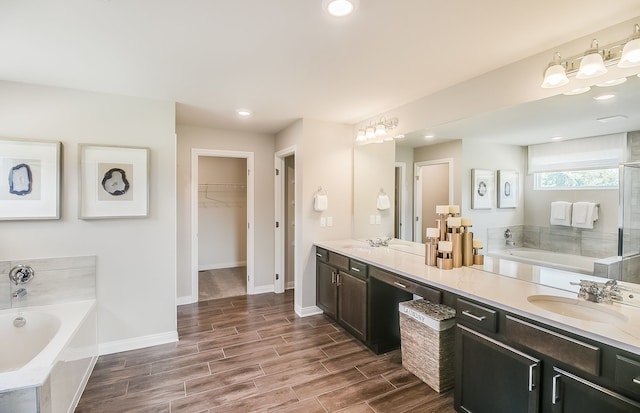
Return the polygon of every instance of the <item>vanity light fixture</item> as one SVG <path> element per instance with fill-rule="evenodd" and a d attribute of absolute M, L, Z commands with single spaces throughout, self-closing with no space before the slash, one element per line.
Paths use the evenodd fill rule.
<path fill-rule="evenodd" d="M 358 5 L 358 0 L 323 0 L 322 4 L 324 9 L 327 10 L 330 15 L 337 17 L 344 17 L 349 15 L 353 13 L 356 9 Z"/>
<path fill-rule="evenodd" d="M 389 141 L 395 139 L 387 134 L 389 131 L 396 128 L 398 124 L 398 119 L 394 118 L 388 119 L 383 117 L 377 122 L 373 122 L 364 128 L 359 129 L 356 136 L 356 142 L 361 143 L 365 143 L 376 140 L 376 142 Z"/>
<path fill-rule="evenodd" d="M 640 26 L 635 24 L 633 34 L 628 38 L 600 47 L 597 39 L 593 39 L 589 48 L 584 54 L 562 59 L 559 53 L 555 53 L 553 60 L 544 71 L 541 87 L 546 88 L 554 88 L 566 85 L 571 77 L 579 79 L 589 79 L 601 76 L 608 72 L 607 66 L 617 65 L 621 68 L 640 66 Z"/>

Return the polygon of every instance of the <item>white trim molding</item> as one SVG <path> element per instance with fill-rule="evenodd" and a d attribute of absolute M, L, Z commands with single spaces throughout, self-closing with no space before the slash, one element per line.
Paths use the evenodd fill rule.
<path fill-rule="evenodd" d="M 169 343 L 178 342 L 179 339 L 177 331 L 170 331 L 163 333 L 155 334 L 127 339 L 108 342 L 99 344 L 98 349 L 99 355 L 104 355 L 154 346 Z"/>

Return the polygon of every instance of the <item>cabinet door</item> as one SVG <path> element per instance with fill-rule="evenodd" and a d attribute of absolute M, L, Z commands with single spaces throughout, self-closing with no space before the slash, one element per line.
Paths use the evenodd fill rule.
<path fill-rule="evenodd" d="M 338 321 L 355 336 L 361 340 L 365 341 L 367 337 L 367 281 L 361 279 L 341 271 L 338 275 Z"/>
<path fill-rule="evenodd" d="M 552 413 L 570 413 L 574 412 L 587 413 L 625 413 L 640 412 L 640 404 L 602 387 L 557 368 L 554 368 L 554 373 L 552 381 Z"/>
<path fill-rule="evenodd" d="M 455 406 L 457 411 L 479 413 L 533 413 L 539 411 L 539 389 L 541 362 L 534 358 L 459 324 L 456 331 L 456 365 Z"/>
<path fill-rule="evenodd" d="M 336 285 L 337 275 L 337 270 L 331 266 L 321 261 L 317 261 L 316 266 L 316 305 L 320 308 L 329 316 L 335 319 L 337 315 L 337 289 Z"/>

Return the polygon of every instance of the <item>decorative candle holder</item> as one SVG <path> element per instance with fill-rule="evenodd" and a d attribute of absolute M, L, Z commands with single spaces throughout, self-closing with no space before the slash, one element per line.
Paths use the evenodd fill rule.
<path fill-rule="evenodd" d="M 461 217 L 449 217 L 447 220 L 447 225 L 449 228 L 448 236 L 448 240 L 452 242 L 452 259 L 454 268 L 458 268 L 462 266 L 462 242 L 461 223 Z"/>
<path fill-rule="evenodd" d="M 452 250 L 452 241 L 438 241 L 438 253 L 437 264 L 438 268 L 445 270 L 449 270 L 453 268 L 453 259 L 451 258 Z"/>
<path fill-rule="evenodd" d="M 480 255 L 480 251 L 483 247 L 483 243 L 481 239 L 474 239 L 472 243 L 473 243 L 473 264 L 476 265 L 483 265 L 484 263 L 484 256 Z"/>
<path fill-rule="evenodd" d="M 426 228 L 426 236 L 427 240 L 425 244 L 425 264 L 431 266 L 436 266 L 437 264 L 438 241 L 439 233 L 439 228 Z"/>
<path fill-rule="evenodd" d="M 473 251 L 473 234 L 470 230 L 471 226 L 471 218 L 461 218 L 462 230 L 462 265 L 467 266 L 471 266 L 474 264 Z"/>
<path fill-rule="evenodd" d="M 447 232 L 447 220 L 450 215 L 450 205 L 436 205 L 436 214 L 439 216 L 436 220 L 436 225 L 439 232 L 438 238 L 445 241 Z"/>

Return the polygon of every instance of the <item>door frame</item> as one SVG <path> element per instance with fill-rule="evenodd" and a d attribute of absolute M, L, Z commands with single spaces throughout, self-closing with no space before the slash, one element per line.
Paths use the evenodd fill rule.
<path fill-rule="evenodd" d="M 254 294 L 255 262 L 254 257 L 255 253 L 254 208 L 255 201 L 254 184 L 254 152 L 220 150 L 192 148 L 191 153 L 191 235 L 192 246 L 191 257 L 191 284 L 192 286 L 191 297 L 192 302 L 198 302 L 198 231 L 198 197 L 199 175 L 199 157 L 246 158 L 247 178 L 247 243 L 246 247 L 247 263 L 247 295 Z"/>
<path fill-rule="evenodd" d="M 453 204 L 454 200 L 454 158 L 444 158 L 442 159 L 414 162 L 414 218 L 414 242 L 422 243 L 422 227 L 421 223 L 423 219 L 422 216 L 422 181 L 420 181 L 421 173 L 421 168 L 425 166 L 430 166 L 444 164 L 448 164 L 449 174 L 449 204 Z M 417 185 L 419 181 L 421 185 Z"/>
<path fill-rule="evenodd" d="M 285 212 L 284 197 L 286 184 L 284 171 L 285 165 L 285 158 L 292 155 L 296 157 L 296 146 L 294 145 L 276 152 L 274 156 L 274 182 L 275 222 L 280 223 L 279 227 L 274 223 L 275 230 L 274 235 L 274 293 L 283 293 L 285 290 L 285 278 L 284 274 L 285 264 L 285 231 L 286 227 L 284 223 Z M 294 221 L 294 251 L 299 252 L 299 241 L 298 228 L 302 228 L 299 221 L 298 204 L 296 201 Z M 298 255 L 297 252 L 294 256 L 294 291 L 301 291 L 301 285 Z M 299 184 L 298 173 L 297 156 L 295 159 L 294 197 L 297 198 L 300 190 Z M 276 174 L 276 170 L 281 172 Z"/>
<path fill-rule="evenodd" d="M 406 171 L 407 167 L 406 162 L 395 162 L 395 168 L 400 168 L 400 185 L 398 191 L 400 195 L 399 204 L 399 210 L 398 212 L 399 216 L 401 233 L 399 234 L 401 239 L 406 240 L 412 240 L 412 237 L 407 237 L 408 225 L 406 225 L 406 203 L 407 199 L 406 180 Z"/>

